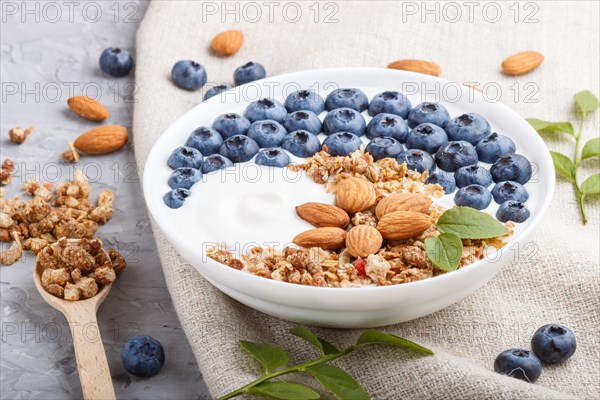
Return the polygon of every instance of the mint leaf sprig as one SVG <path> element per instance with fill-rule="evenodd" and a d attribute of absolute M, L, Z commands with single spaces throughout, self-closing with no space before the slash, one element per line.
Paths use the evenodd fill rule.
<path fill-rule="evenodd" d="M 488 239 L 503 236 L 509 233 L 509 230 L 497 220 L 488 214 L 468 207 L 456 207 L 446 210 L 439 219 L 436 225 L 441 234 L 436 237 L 427 238 L 424 242 L 426 254 L 430 261 L 439 268 L 445 271 L 454 271 L 459 267 L 463 248 L 462 239 Z"/>
<path fill-rule="evenodd" d="M 240 342 L 241 347 L 263 366 L 266 371 L 263 376 L 217 399 L 225 400 L 244 394 L 259 394 L 282 400 L 311 400 L 320 398 L 320 394 L 307 386 L 301 384 L 284 381 L 274 380 L 274 378 L 293 373 L 308 373 L 314 378 L 325 388 L 341 399 L 368 400 L 369 396 L 355 379 L 342 369 L 329 363 L 329 362 L 346 355 L 364 346 L 375 344 L 390 345 L 407 349 L 426 355 L 433 355 L 432 351 L 404 338 L 371 329 L 365 331 L 358 339 L 356 343 L 342 350 L 338 350 L 334 345 L 317 336 L 310 329 L 303 327 L 290 328 L 290 333 L 302 339 L 316 347 L 322 353 L 320 357 L 286 368 L 288 360 L 288 353 L 280 347 L 272 344 L 257 343 L 245 341 Z"/>
<path fill-rule="evenodd" d="M 550 151 L 553 162 L 555 167 L 558 172 L 571 182 L 574 188 L 582 219 L 585 225 L 588 221 L 585 208 L 585 201 L 588 196 L 600 194 L 600 174 L 595 174 L 586 179 L 581 185 L 578 182 L 577 176 L 581 161 L 594 157 L 600 156 L 600 137 L 593 138 L 586 143 L 580 153 L 580 145 L 584 122 L 587 115 L 597 110 L 600 106 L 598 98 L 589 91 L 583 91 L 578 93 L 574 97 L 575 105 L 579 115 L 579 126 L 576 133 L 571 122 L 551 122 L 533 118 L 526 119 L 534 129 L 539 132 L 560 132 L 565 133 L 573 137 L 575 141 L 575 150 L 572 158 L 558 152 Z"/>

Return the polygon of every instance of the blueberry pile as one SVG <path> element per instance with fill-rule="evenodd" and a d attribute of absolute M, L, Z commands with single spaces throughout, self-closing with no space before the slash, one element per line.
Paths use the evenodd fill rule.
<path fill-rule="evenodd" d="M 568 327 L 558 324 L 548 324 L 539 328 L 534 334 L 531 340 L 532 351 L 521 349 L 509 349 L 499 354 L 495 360 L 494 365 L 494 370 L 499 373 L 532 383 L 538 379 L 542 372 L 542 363 L 553 364 L 563 362 L 570 358 L 575 352 L 577 346 L 574 333 Z"/>
<path fill-rule="evenodd" d="M 468 113 L 452 118 L 442 103 L 424 102 L 413 107 L 409 99 L 399 91 L 385 91 L 374 96 L 370 103 L 364 91 L 354 88 L 340 88 L 332 92 L 324 99 L 314 91 L 304 89 L 289 94 L 283 104 L 274 99 L 264 98 L 249 104 L 243 115 L 228 113 L 217 117 L 211 127 L 199 127 L 191 133 L 185 145 L 174 150 L 167 164 L 174 170 L 168 182 L 172 190 L 163 198 L 168 207 L 179 208 L 190 194 L 189 189 L 204 174 L 254 159 L 257 164 L 275 167 L 286 167 L 290 162 L 290 154 L 299 157 L 311 157 L 325 145 L 332 156 L 345 156 L 359 149 L 364 135 L 369 140 L 365 150 L 376 160 L 393 157 L 400 163 L 406 163 L 409 169 L 430 174 L 425 183 L 436 183 L 442 186 L 447 195 L 455 192 L 455 204 L 484 210 L 494 201 L 500 205 L 496 217 L 501 221 L 523 222 L 531 215 L 525 203 L 530 196 L 524 186 L 532 176 L 532 166 L 526 158 L 516 153 L 515 143 L 509 138 L 493 131 L 488 121 L 478 114 Z M 236 70 L 235 80 L 238 85 L 264 76 L 264 68 L 256 63 L 249 63 Z M 209 90 L 211 97 L 229 88 L 225 85 Z M 187 71 L 194 71 L 194 64 L 186 64 Z M 326 137 L 321 143 L 319 137 L 320 133 Z M 368 123 L 365 119 L 366 114 L 372 117 Z M 198 79 L 203 80 L 201 68 Z"/>

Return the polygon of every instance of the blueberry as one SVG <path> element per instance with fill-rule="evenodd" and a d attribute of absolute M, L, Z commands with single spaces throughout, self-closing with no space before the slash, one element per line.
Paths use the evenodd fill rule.
<path fill-rule="evenodd" d="M 475 148 L 469 142 L 463 141 L 453 141 L 441 146 L 435 154 L 435 158 L 439 167 L 443 170 L 449 172 L 453 172 L 461 167 L 469 165 L 477 164 L 478 160 L 477 154 Z"/>
<path fill-rule="evenodd" d="M 301 110 L 288 114 L 284 122 L 284 127 L 288 132 L 292 132 L 298 130 L 305 130 L 314 134 L 317 135 L 321 132 L 321 121 L 314 112 L 306 110 Z"/>
<path fill-rule="evenodd" d="M 533 351 L 543 362 L 550 363 L 557 363 L 565 361 L 575 353 L 576 349 L 576 339 L 574 334 L 568 327 L 558 324 L 548 324 L 539 328 L 534 334 L 531 341 L 531 346 Z"/>
<path fill-rule="evenodd" d="M 250 104 L 246 109 L 244 114 L 249 121 L 253 122 L 261 120 L 274 120 L 282 124 L 287 116 L 287 111 L 281 103 L 273 99 L 263 98 Z"/>
<path fill-rule="evenodd" d="M 395 158 L 404 150 L 402 144 L 395 139 L 390 137 L 379 137 L 381 138 L 376 138 L 370 141 L 366 147 L 365 151 L 371 154 L 374 160 L 379 160 L 385 158 Z"/>
<path fill-rule="evenodd" d="M 163 366 L 165 361 L 165 354 L 162 345 L 155 339 L 149 336 L 135 336 L 125 342 L 121 350 L 121 358 L 124 368 L 132 375 L 145 378 L 153 376 L 159 372 Z"/>
<path fill-rule="evenodd" d="M 202 174 L 210 173 L 218 170 L 227 168 L 233 166 L 232 161 L 225 157 L 220 154 L 214 154 L 205 158 L 203 163 L 201 169 Z"/>
<path fill-rule="evenodd" d="M 255 164 L 266 166 L 282 168 L 286 166 L 290 163 L 290 157 L 286 152 L 279 148 L 272 147 L 270 148 L 266 148 L 261 150 L 256 157 Z"/>
<path fill-rule="evenodd" d="M 257 80 L 262 79 L 266 77 L 266 71 L 264 67 L 259 63 L 253 62 L 249 62 L 239 67 L 234 71 L 234 81 L 236 86 L 240 85 Z"/>
<path fill-rule="evenodd" d="M 476 146 L 477 153 L 480 160 L 487 163 L 493 163 L 502 155 L 513 154 L 516 150 L 516 145 L 510 138 L 494 132 L 484 137 Z"/>
<path fill-rule="evenodd" d="M 250 127 L 251 123 L 248 119 L 238 114 L 232 113 L 226 113 L 228 114 L 223 114 L 217 117 L 213 123 L 212 128 L 219 132 L 224 139 L 237 135 L 245 135 Z"/>
<path fill-rule="evenodd" d="M 513 181 L 504 181 L 496 184 L 493 188 L 491 192 L 495 202 L 501 204 L 509 200 L 524 202 L 528 200 L 529 196 L 527 191 L 524 186 L 517 182 Z"/>
<path fill-rule="evenodd" d="M 317 115 L 324 111 L 325 107 L 325 103 L 322 97 L 314 91 L 304 89 L 292 93 L 288 95 L 285 101 L 285 106 L 288 112 L 292 113 L 296 111 L 305 110 L 311 111 Z"/>
<path fill-rule="evenodd" d="M 450 115 L 444 106 L 438 103 L 430 102 L 423 102 L 414 107 L 410 112 L 407 119 L 408 125 L 412 128 L 423 123 L 430 123 L 443 128 L 447 125 L 450 120 Z"/>
<path fill-rule="evenodd" d="M 491 194 L 488 189 L 482 186 L 475 184 L 473 184 L 459 189 L 456 194 L 454 198 L 455 204 L 459 206 L 464 206 L 473 208 L 478 210 L 482 210 L 486 208 L 490 205 L 492 199 Z"/>
<path fill-rule="evenodd" d="M 205 68 L 201 65 L 191 60 L 185 60 L 179 61 L 173 66 L 171 73 L 172 81 L 180 88 L 192 91 L 200 88 L 205 85 L 207 78 L 207 74 Z"/>
<path fill-rule="evenodd" d="M 368 99 L 364 92 L 355 88 L 343 88 L 339 89 L 336 89 L 327 96 L 325 102 L 325 110 L 331 111 L 340 108 L 350 108 L 359 112 L 366 110 L 368 106 Z"/>
<path fill-rule="evenodd" d="M 195 148 L 199 150 L 204 156 L 213 154 L 218 152 L 220 147 L 223 142 L 221 135 L 215 130 L 207 127 L 199 127 L 192 132 L 188 138 L 185 144 L 186 146 Z"/>
<path fill-rule="evenodd" d="M 435 170 L 436 166 L 433 157 L 428 153 L 422 150 L 415 149 L 412 149 L 401 152 L 396 158 L 397 162 L 400 164 L 405 162 L 409 170 L 417 171 L 423 173 L 426 169 L 430 173 Z"/>
<path fill-rule="evenodd" d="M 523 156 L 515 154 L 510 155 L 501 155 L 492 166 L 490 171 L 495 182 L 506 181 L 515 181 L 522 184 L 527 183 L 531 177 L 532 173 L 532 167 L 529 161 Z"/>
<path fill-rule="evenodd" d="M 362 142 L 358 136 L 350 132 L 338 132 L 328 136 L 324 141 L 323 145 L 327 146 L 327 151 L 330 155 L 335 156 L 346 156 L 351 153 L 359 149 L 362 144 Z"/>
<path fill-rule="evenodd" d="M 530 217 L 530 212 L 527 207 L 523 202 L 508 200 L 500 205 L 497 211 L 496 216 L 497 219 L 502 222 L 512 221 L 518 223 L 526 221 Z"/>
<path fill-rule="evenodd" d="M 311 157 L 321 149 L 321 144 L 317 136 L 307 131 L 298 130 L 288 134 L 283 140 L 281 147 L 298 157 Z"/>
<path fill-rule="evenodd" d="M 280 146 L 287 132 L 281 124 L 273 120 L 261 120 L 253 123 L 247 133 L 247 136 L 253 139 L 258 144 L 260 148 L 272 147 L 276 147 Z"/>
<path fill-rule="evenodd" d="M 216 85 L 218 86 L 214 86 L 208 90 L 206 92 L 203 98 L 204 102 L 205 101 L 215 96 L 220 94 L 225 91 L 231 89 L 231 87 L 227 85 Z"/>
<path fill-rule="evenodd" d="M 394 114 L 385 113 L 381 113 L 372 118 L 366 129 L 366 136 L 371 140 L 377 137 L 391 137 L 402 143 L 405 143 L 408 132 L 408 127 L 405 121 L 401 117 Z"/>
<path fill-rule="evenodd" d="M 328 112 L 323 122 L 323 133 L 329 135 L 333 133 L 345 131 L 350 132 L 358 136 L 364 135 L 366 124 L 363 116 L 355 110 L 350 108 L 339 108 Z"/>
<path fill-rule="evenodd" d="M 408 133 L 406 140 L 406 146 L 410 149 L 419 149 L 424 150 L 432 154 L 436 152 L 440 147 L 448 142 L 448 139 L 445 131 L 438 126 L 430 123 L 424 123 L 417 126 Z"/>
<path fill-rule="evenodd" d="M 472 184 L 476 184 L 487 188 L 492 182 L 492 178 L 490 172 L 485 168 L 481 166 L 475 164 L 459 168 L 455 173 L 454 176 L 457 188 L 461 188 Z"/>
<path fill-rule="evenodd" d="M 169 207 L 173 209 L 180 208 L 183 204 L 186 198 L 192 195 L 188 189 L 181 188 L 177 188 L 171 190 L 164 195 L 163 198 L 164 203 Z"/>
<path fill-rule="evenodd" d="M 470 113 L 461 115 L 451 120 L 445 127 L 446 132 L 451 141 L 459 141 L 463 140 L 468 142 L 473 145 L 476 145 L 477 143 L 491 132 L 491 127 L 487 120 L 475 113 Z"/>
<path fill-rule="evenodd" d="M 441 170 L 437 170 L 429 175 L 425 182 L 427 184 L 439 184 L 443 189 L 446 195 L 452 193 L 456 190 L 456 185 L 455 180 L 453 174 Z"/>
<path fill-rule="evenodd" d="M 386 91 L 376 95 L 371 101 L 368 109 L 369 115 L 374 116 L 383 113 L 395 114 L 405 119 L 407 118 L 412 107 L 410 100 L 403 94 L 397 91 Z"/>
<path fill-rule="evenodd" d="M 173 151 L 169 157 L 167 162 L 168 166 L 174 169 L 185 167 L 189 167 L 193 168 L 198 169 L 200 168 L 203 160 L 203 155 L 198 149 L 191 147 L 186 146 L 182 146 L 177 148 Z"/>
<path fill-rule="evenodd" d="M 248 161 L 258 153 L 259 147 L 257 143 L 250 137 L 243 135 L 237 135 L 226 139 L 220 149 L 219 153 L 230 160 L 235 163 Z"/>
<path fill-rule="evenodd" d="M 494 363 L 494 370 L 499 373 L 505 375 L 526 381 L 533 384 L 539 377 L 542 371 L 542 366 L 540 361 L 534 353 L 523 349 L 509 349 L 499 354 Z"/>
<path fill-rule="evenodd" d="M 168 185 L 173 189 L 180 188 L 189 189 L 197 182 L 202 178 L 202 173 L 198 169 L 186 167 L 174 169 L 171 174 L 168 181 Z"/>
<path fill-rule="evenodd" d="M 99 61 L 100 67 L 103 72 L 114 77 L 122 77 L 128 74 L 131 70 L 133 66 L 133 57 L 129 51 L 111 47 L 104 50 L 101 55 Z"/>

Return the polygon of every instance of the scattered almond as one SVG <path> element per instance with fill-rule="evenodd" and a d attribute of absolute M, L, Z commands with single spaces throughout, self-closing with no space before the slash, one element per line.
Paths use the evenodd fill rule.
<path fill-rule="evenodd" d="M 9 137 L 11 142 L 17 144 L 22 144 L 25 140 L 28 135 L 33 131 L 33 127 L 28 128 L 23 131 L 21 128 L 17 127 L 9 130 Z"/>
<path fill-rule="evenodd" d="M 377 228 L 385 239 L 394 240 L 408 239 L 419 235 L 432 225 L 432 220 L 428 215 L 421 213 L 409 211 L 397 211 L 384 215 L 378 222 Z"/>
<path fill-rule="evenodd" d="M 405 192 L 403 193 L 395 193 L 383 198 L 377 205 L 376 210 L 376 215 L 379 219 L 390 212 L 399 211 L 410 211 L 422 213 L 427 213 L 432 203 L 432 199 L 427 195 L 420 193 L 413 193 Z"/>
<path fill-rule="evenodd" d="M 84 133 L 77 138 L 74 143 L 75 148 L 82 152 L 90 154 L 106 154 L 118 150 L 126 144 L 128 139 L 128 134 L 125 127 L 118 125 L 106 125 L 92 129 Z"/>
<path fill-rule="evenodd" d="M 388 68 L 395 69 L 410 71 L 429 75 L 436 76 L 440 76 L 441 72 L 441 68 L 436 64 L 432 62 L 422 60 L 414 59 L 405 59 L 399 60 L 393 62 L 388 65 Z"/>
<path fill-rule="evenodd" d="M 345 230 L 337 227 L 323 227 L 309 230 L 299 234 L 293 239 L 294 243 L 304 248 L 319 247 L 325 250 L 332 250 L 340 248 L 344 245 L 347 233 Z"/>
<path fill-rule="evenodd" d="M 518 53 L 507 58 L 502 62 L 502 69 L 505 74 L 513 76 L 522 75 L 531 72 L 543 62 L 544 56 L 540 53 L 536 51 L 527 51 L 525 52 Z"/>
<path fill-rule="evenodd" d="M 216 35 L 213 39 L 211 43 L 211 47 L 215 53 L 221 56 L 230 56 L 234 54 L 242 47 L 244 39 L 243 33 L 238 30 L 227 30 Z"/>
<path fill-rule="evenodd" d="M 339 182 L 336 187 L 336 201 L 338 206 L 349 213 L 354 213 L 365 210 L 375 205 L 376 201 L 376 193 L 373 184 L 365 179 L 354 177 L 350 177 Z"/>
<path fill-rule="evenodd" d="M 69 98 L 67 102 L 70 109 L 78 115 L 83 118 L 93 121 L 102 121 L 108 118 L 109 114 L 108 110 L 100 102 L 95 99 L 85 96 L 74 96 L 76 97 Z"/>
<path fill-rule="evenodd" d="M 349 224 L 350 219 L 346 211 L 338 207 L 328 204 L 312 202 L 309 202 L 296 207 L 296 212 L 299 217 L 317 227 L 335 227 L 344 228 Z"/>
<path fill-rule="evenodd" d="M 366 257 L 379 251 L 383 242 L 383 238 L 380 232 L 375 228 L 369 225 L 358 225 L 349 230 L 346 237 L 346 246 L 351 255 L 355 257 Z"/>

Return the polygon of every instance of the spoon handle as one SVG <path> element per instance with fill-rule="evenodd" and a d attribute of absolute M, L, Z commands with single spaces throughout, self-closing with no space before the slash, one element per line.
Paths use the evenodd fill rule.
<path fill-rule="evenodd" d="M 83 393 L 84 400 L 114 400 L 116 397 L 108 364 L 96 317 L 96 310 L 94 306 L 90 304 L 82 304 L 86 302 L 74 302 L 68 311 L 63 310 L 68 321 L 72 335 L 78 371 Z"/>

